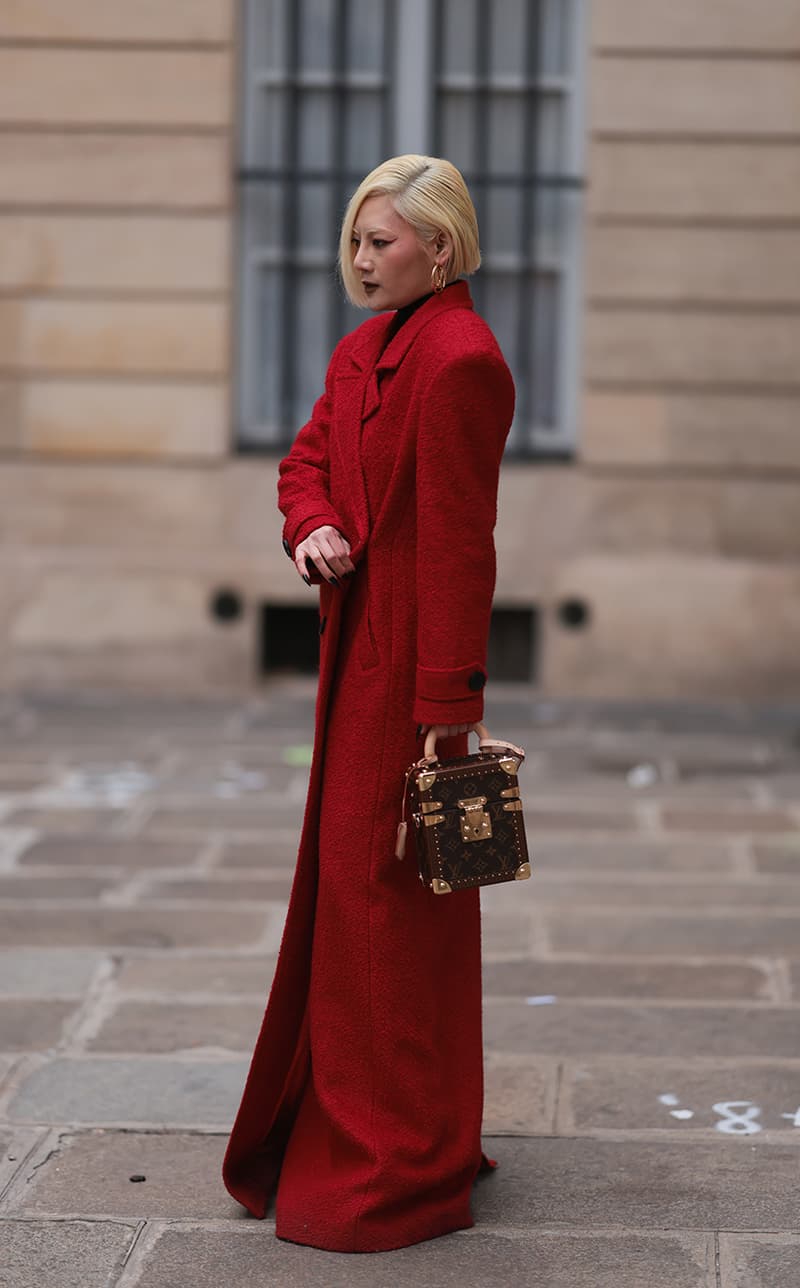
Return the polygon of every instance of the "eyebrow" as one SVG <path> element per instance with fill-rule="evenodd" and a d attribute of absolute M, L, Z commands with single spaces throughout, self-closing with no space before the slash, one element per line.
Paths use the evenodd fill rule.
<path fill-rule="evenodd" d="M 365 230 L 364 235 L 369 235 L 373 236 L 376 234 L 392 235 L 391 231 L 387 229 L 377 228 Z M 352 232 L 358 235 L 362 235 L 357 227 L 355 225 Z"/>

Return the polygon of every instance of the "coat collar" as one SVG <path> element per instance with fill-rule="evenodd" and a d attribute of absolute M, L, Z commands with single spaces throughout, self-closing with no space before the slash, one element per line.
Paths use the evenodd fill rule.
<path fill-rule="evenodd" d="M 349 355 L 354 365 L 367 372 L 374 367 L 376 371 L 396 369 L 419 333 L 435 316 L 455 308 L 474 309 L 467 281 L 457 281 L 440 294 L 434 295 L 418 308 L 404 324 L 381 353 L 387 332 L 394 316 L 392 311 L 370 325 L 364 326 L 357 332 Z"/>
<path fill-rule="evenodd" d="M 381 353 L 394 313 L 371 319 L 354 332 L 347 353 L 350 369 L 340 369 L 338 376 L 343 377 L 337 392 L 345 422 L 352 426 L 359 444 L 363 424 L 381 405 L 381 372 L 396 369 L 420 332 L 430 320 L 444 312 L 458 308 L 472 310 L 473 306 L 467 283 L 459 281 L 421 305 L 404 324 Z M 354 455 L 357 463 L 352 476 L 352 502 L 358 528 L 357 542 L 350 554 L 358 560 L 370 529 L 370 518 L 360 446 Z"/>

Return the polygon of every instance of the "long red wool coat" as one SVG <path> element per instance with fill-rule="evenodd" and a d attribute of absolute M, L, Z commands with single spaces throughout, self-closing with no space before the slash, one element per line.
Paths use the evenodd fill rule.
<path fill-rule="evenodd" d="M 224 1178 L 229 1191 L 256 1216 L 263 1216 L 275 1190 L 277 1236 L 338 1252 L 389 1250 L 472 1225 L 469 1194 L 481 1165 L 482 1069 L 479 895 L 474 889 L 437 897 L 419 883 L 412 843 L 404 862 L 393 857 L 405 769 L 422 754 L 416 724 L 462 724 L 482 717 L 486 646 L 495 574 L 493 535 L 499 467 L 514 405 L 513 381 L 489 328 L 474 312 L 466 283 L 458 282 L 420 306 L 382 351 L 392 314 L 373 317 L 339 343 L 330 363 L 325 392 L 281 467 L 280 505 L 286 517 L 284 541 L 290 551 L 319 525 L 332 524 L 348 538 L 357 573 L 338 588 L 321 584 L 321 659 L 313 763 L 296 873 L 274 983 L 225 1161 Z M 439 743 L 440 755 L 462 753 L 464 736 Z"/>

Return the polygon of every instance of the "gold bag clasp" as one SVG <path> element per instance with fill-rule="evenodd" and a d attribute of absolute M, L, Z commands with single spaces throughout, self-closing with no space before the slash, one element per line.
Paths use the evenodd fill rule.
<path fill-rule="evenodd" d="M 488 798 L 484 796 L 457 801 L 458 807 L 463 811 L 461 819 L 461 828 L 462 840 L 469 842 L 491 838 L 492 834 L 491 817 L 484 807 Z"/>

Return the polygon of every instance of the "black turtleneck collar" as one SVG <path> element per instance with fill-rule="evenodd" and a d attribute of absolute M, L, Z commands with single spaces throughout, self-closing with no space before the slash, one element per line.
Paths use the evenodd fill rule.
<path fill-rule="evenodd" d="M 434 291 L 427 293 L 410 303 L 395 311 L 388 328 L 384 343 L 384 350 L 401 328 L 417 310 L 427 301 L 433 297 Z M 450 282 L 444 289 L 446 290 L 456 282 Z"/>

